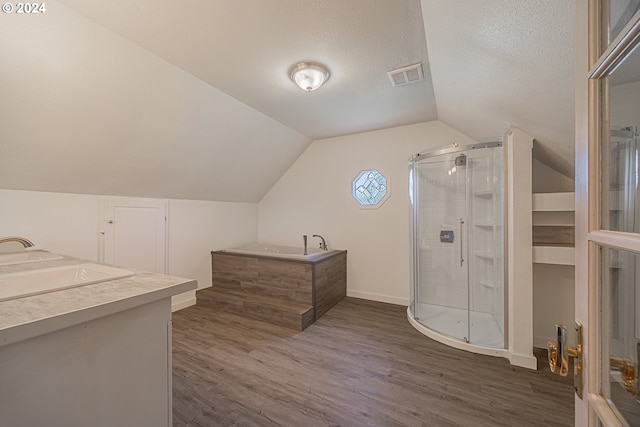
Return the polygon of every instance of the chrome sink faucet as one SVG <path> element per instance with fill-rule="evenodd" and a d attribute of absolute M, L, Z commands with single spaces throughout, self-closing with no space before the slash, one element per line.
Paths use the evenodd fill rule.
<path fill-rule="evenodd" d="M 22 244 L 24 248 L 31 247 L 35 245 L 29 240 L 21 237 L 9 236 L 10 237 L 6 237 L 0 238 L 0 244 L 4 243 L 13 242 L 17 242 Z"/>
<path fill-rule="evenodd" d="M 315 234 L 311 237 L 317 237 L 321 239 L 320 248 L 323 251 L 328 251 L 328 250 L 325 239 L 322 236 Z"/>

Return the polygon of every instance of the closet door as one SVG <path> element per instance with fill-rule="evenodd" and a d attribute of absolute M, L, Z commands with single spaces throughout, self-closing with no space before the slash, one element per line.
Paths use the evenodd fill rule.
<path fill-rule="evenodd" d="M 103 262 L 118 266 L 135 268 L 158 273 L 166 273 L 166 233 L 167 204 L 166 200 L 148 199 L 116 198 L 105 198 L 103 206 L 103 225 L 104 241 Z"/>

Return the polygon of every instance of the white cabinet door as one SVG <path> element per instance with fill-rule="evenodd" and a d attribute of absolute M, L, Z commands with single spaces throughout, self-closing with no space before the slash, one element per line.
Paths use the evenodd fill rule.
<path fill-rule="evenodd" d="M 103 259 L 104 263 L 125 267 L 135 268 L 158 273 L 166 273 L 166 228 L 167 204 L 166 200 L 148 199 L 114 198 L 104 198 L 104 246 Z"/>

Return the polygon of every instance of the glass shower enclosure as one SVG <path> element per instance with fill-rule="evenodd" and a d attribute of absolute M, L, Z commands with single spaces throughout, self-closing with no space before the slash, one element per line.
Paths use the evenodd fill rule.
<path fill-rule="evenodd" d="M 417 154 L 411 157 L 409 174 L 411 209 L 412 262 L 411 269 L 412 292 L 409 313 L 411 323 L 428 336 L 446 343 L 456 342 L 461 349 L 472 346 L 503 350 L 506 346 L 504 264 L 505 241 L 504 230 L 504 167 L 502 141 L 478 143 L 462 146 L 458 145 Z"/>

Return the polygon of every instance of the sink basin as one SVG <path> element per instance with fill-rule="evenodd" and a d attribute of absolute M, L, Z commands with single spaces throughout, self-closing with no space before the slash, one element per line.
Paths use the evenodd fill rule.
<path fill-rule="evenodd" d="M 18 264 L 34 262 L 47 260 L 51 260 L 62 259 L 62 256 L 47 251 L 39 250 L 31 250 L 33 251 L 28 251 L 9 253 L 0 254 L 0 266 L 5 265 Z"/>
<path fill-rule="evenodd" d="M 93 263 L 84 263 L 82 264 L 46 268 L 14 273 L 0 274 L 0 301 L 4 301 L 29 296 L 52 292 L 64 289 L 92 284 L 132 276 L 136 273 L 130 271 Z"/>

